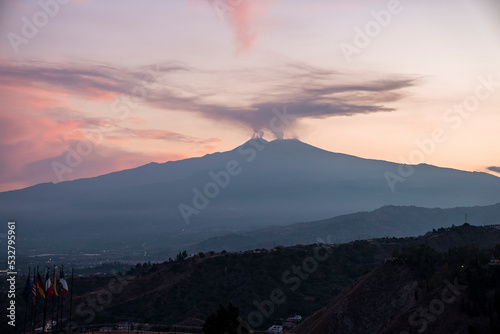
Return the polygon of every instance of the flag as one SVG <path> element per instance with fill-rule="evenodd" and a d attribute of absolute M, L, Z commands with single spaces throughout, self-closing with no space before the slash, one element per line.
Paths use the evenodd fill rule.
<path fill-rule="evenodd" d="M 28 278 L 24 289 L 22 295 L 24 301 L 25 299 L 25 302 L 28 302 L 30 293 L 31 291 L 31 279 L 29 274 L 28 277 Z"/>
<path fill-rule="evenodd" d="M 59 296 L 58 291 L 57 293 L 56 278 L 56 267 L 54 267 L 53 282 L 53 290 L 55 295 L 58 296 Z"/>
<path fill-rule="evenodd" d="M 68 285 L 65 279 L 64 272 L 63 268 L 61 268 L 60 275 L 60 277 L 59 281 L 61 285 L 61 295 L 65 295 L 68 291 Z"/>
<path fill-rule="evenodd" d="M 54 290 L 53 290 L 50 278 L 50 270 L 47 266 L 46 270 L 45 281 L 45 289 L 47 297 L 50 297 L 54 292 Z"/>
<path fill-rule="evenodd" d="M 45 292 L 43 284 L 39 272 L 37 275 L 37 288 L 40 294 L 44 299 L 45 297 Z"/>

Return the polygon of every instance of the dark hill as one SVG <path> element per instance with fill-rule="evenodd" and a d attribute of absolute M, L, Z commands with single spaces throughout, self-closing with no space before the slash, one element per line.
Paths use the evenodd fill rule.
<path fill-rule="evenodd" d="M 419 237 L 405 238 L 389 238 L 355 241 L 346 244 L 316 245 L 281 247 L 271 250 L 257 250 L 234 253 L 199 254 L 182 260 L 157 264 L 139 264 L 129 271 L 116 275 L 88 275 L 74 278 L 74 319 L 79 325 L 86 326 L 91 324 L 126 321 L 171 325 L 189 319 L 203 319 L 221 304 L 232 303 L 240 307 L 244 319 L 255 329 L 264 329 L 268 326 L 296 313 L 305 317 L 311 315 L 330 303 L 335 296 L 347 294 L 344 290 L 350 287 L 358 280 L 367 280 L 369 276 L 363 276 L 399 250 L 415 245 L 424 244 L 446 252 L 447 248 L 475 244 L 480 248 L 490 248 L 500 241 L 500 226 L 479 227 L 465 225 L 457 227 L 438 230 Z M 406 279 L 416 270 L 395 266 L 392 272 Z M 279 304 L 268 304 L 279 289 L 286 300 Z M 377 280 L 378 274 L 370 274 L 371 280 Z M 64 310 L 68 310 L 68 298 L 65 298 Z M 20 303 L 18 312 L 22 313 L 24 303 Z M 20 278 L 19 293 L 25 280 Z M 43 313 L 39 305 L 38 315 Z M 259 311 L 262 316 L 262 321 L 258 315 Z M 399 282 L 392 282 L 395 287 Z M 120 280 L 127 283 L 120 284 Z"/>
<path fill-rule="evenodd" d="M 500 333 L 500 266 L 488 263 L 493 255 L 500 256 L 500 243 L 495 250 L 483 250 L 471 245 L 458 248 L 453 248 L 443 253 L 438 253 L 433 249 L 423 245 L 409 247 L 398 257 L 379 266 L 373 271 L 359 279 L 357 283 L 337 296 L 326 306 L 308 318 L 291 332 L 302 334 L 325 333 L 401 334 L 418 333 L 452 333 L 456 334 L 479 333 Z"/>

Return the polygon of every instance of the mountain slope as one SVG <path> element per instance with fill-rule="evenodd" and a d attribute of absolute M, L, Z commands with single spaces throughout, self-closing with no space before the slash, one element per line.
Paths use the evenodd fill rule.
<path fill-rule="evenodd" d="M 403 307 L 414 306 L 415 302 L 415 293 L 418 285 L 415 275 L 406 267 L 387 264 L 378 267 L 373 271 L 360 279 L 355 286 L 344 291 L 325 307 L 306 319 L 293 330 L 294 333 L 302 333 L 306 334 L 319 333 L 380 333 L 393 318 L 397 317 Z"/>
<path fill-rule="evenodd" d="M 20 222 L 20 231 L 32 247 L 46 246 L 43 241 L 53 237 L 60 241 L 58 247 L 65 246 L 72 249 L 90 249 L 98 243 L 105 243 L 108 250 L 126 246 L 131 248 L 166 247 L 177 248 L 229 232 L 236 232 L 274 225 L 282 225 L 300 221 L 311 221 L 353 212 L 375 209 L 384 205 L 414 205 L 426 207 L 451 207 L 495 204 L 500 197 L 500 178 L 484 173 L 474 173 L 423 165 L 416 166 L 413 175 L 398 185 L 393 193 L 383 175 L 387 172 L 397 172 L 398 164 L 382 161 L 364 159 L 343 154 L 327 152 L 295 140 L 277 140 L 270 142 L 260 139 L 254 139 L 228 152 L 211 154 L 203 157 L 161 164 L 153 163 L 137 168 L 92 178 L 54 184 L 43 184 L 20 190 L 0 193 L 0 216 L 2 220 L 15 219 Z M 229 175 L 227 181 L 222 175 Z"/>
<path fill-rule="evenodd" d="M 233 251 L 245 249 L 271 248 L 277 245 L 285 246 L 299 244 L 309 244 L 318 242 L 335 243 L 341 243 L 359 239 L 378 238 L 387 236 L 394 237 L 416 236 L 424 234 L 429 230 L 452 226 L 463 221 L 466 213 L 471 224 L 476 225 L 500 224 L 500 203 L 495 205 L 479 207 L 460 207 L 447 209 L 433 208 L 426 208 L 411 206 L 385 206 L 370 212 L 362 212 L 339 216 L 319 221 L 290 224 L 285 226 L 276 226 L 268 227 L 238 234 L 232 233 L 225 235 L 210 238 L 189 248 L 193 251 L 222 250 Z"/>

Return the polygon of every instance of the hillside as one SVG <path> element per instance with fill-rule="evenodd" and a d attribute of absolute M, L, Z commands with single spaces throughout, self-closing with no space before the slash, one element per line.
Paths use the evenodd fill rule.
<path fill-rule="evenodd" d="M 494 255 L 500 258 L 500 243 L 495 250 L 484 251 L 474 246 L 455 248 L 440 254 L 434 250 L 423 245 L 410 247 L 395 259 L 379 266 L 375 270 L 364 276 L 353 286 L 347 289 L 337 296 L 326 306 L 302 322 L 291 332 L 299 334 L 328 333 L 364 333 L 368 334 L 417 333 L 500 333 L 500 265 L 489 266 L 490 258 Z"/>
<path fill-rule="evenodd" d="M 419 237 L 407 238 L 387 238 L 357 241 L 342 244 L 281 247 L 271 250 L 257 250 L 234 253 L 210 253 L 193 256 L 183 260 L 153 264 L 139 264 L 129 271 L 114 275 L 85 275 L 74 279 L 74 320 L 81 325 L 125 321 L 171 325 L 189 319 L 204 319 L 221 304 L 231 302 L 241 308 L 242 317 L 256 329 L 264 329 L 283 318 L 297 313 L 305 317 L 311 315 L 330 303 L 332 299 L 350 287 L 365 274 L 371 271 L 396 252 L 412 245 L 426 244 L 439 249 L 475 244 L 482 248 L 492 248 L 500 239 L 500 229 L 496 226 L 479 227 L 465 225 L 457 227 L 438 230 Z M 256 305 L 267 304 L 276 289 L 280 290 L 286 299 L 282 304 L 272 304 L 272 311 L 262 317 L 262 321 L 252 321 L 250 315 L 260 312 Z M 68 310 L 68 299 L 65 298 L 64 309 Z M 101 300 L 92 307 L 89 301 Z M 20 291 L 24 280 L 19 280 Z M 407 275 L 404 269 L 400 275 Z M 97 307 L 99 311 L 91 311 Z"/>

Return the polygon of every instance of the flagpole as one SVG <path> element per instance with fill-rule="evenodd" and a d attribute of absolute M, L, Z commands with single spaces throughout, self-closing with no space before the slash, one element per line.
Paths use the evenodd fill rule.
<path fill-rule="evenodd" d="M 33 284 L 32 285 L 31 298 L 30 309 L 31 307 L 30 322 L 30 327 L 32 327 L 33 323 L 34 304 L 33 288 Z M 36 272 L 35 266 L 34 268 L 34 279 L 35 279 L 35 270 Z M 33 279 L 33 283 L 36 281 L 34 280 Z M 36 289 L 35 292 L 36 294 Z M 28 332 L 29 334 L 29 331 Z"/>
<path fill-rule="evenodd" d="M 72 314 L 72 309 L 73 291 L 73 282 L 74 272 L 74 268 L 72 268 L 71 283 L 70 301 L 70 307 L 69 322 L 71 326 Z"/>
<path fill-rule="evenodd" d="M 62 295 L 59 295 L 58 298 L 58 306 L 57 310 L 58 310 L 57 315 L 58 329 L 59 327 L 62 331 L 62 314 L 63 316 L 62 309 Z"/>
<path fill-rule="evenodd" d="M 62 296 L 63 298 L 62 291 L 62 287 L 61 290 L 61 295 L 59 297 L 60 319 L 61 325 L 60 323 L 60 328 L 62 331 L 63 327 L 63 323 L 62 325 L 63 317 L 63 303 Z M 64 265 L 61 265 L 60 278 L 61 279 L 61 272 L 65 271 L 64 270 Z M 61 280 L 59 281 L 61 282 Z"/>
<path fill-rule="evenodd" d="M 54 307 L 55 291 L 52 295 L 52 299 L 51 316 L 51 331 L 53 331 L 54 317 Z M 53 272 L 54 282 L 55 284 L 55 265 L 53 265 Z M 54 289 L 54 291 L 56 287 L 54 284 Z"/>
<path fill-rule="evenodd" d="M 34 325 L 35 321 L 34 317 L 36 314 L 36 306 L 37 298 L 36 279 L 36 268 L 34 267 L 33 285 L 32 290 L 34 287 L 34 297 L 32 293 L 32 302 L 31 309 L 32 307 L 31 322 L 32 320 L 31 324 L 33 328 L 33 334 L 34 332 Z"/>
<path fill-rule="evenodd" d="M 46 316 L 47 301 L 48 297 L 45 289 L 44 287 L 45 292 L 44 305 L 44 314 L 43 318 L 42 333 L 45 333 Z M 45 284 L 46 286 L 46 281 Z"/>
<path fill-rule="evenodd" d="M 47 295 L 44 300 L 44 311 L 43 320 L 42 329 L 42 333 L 45 333 L 46 317 L 47 300 Z"/>
<path fill-rule="evenodd" d="M 33 323 L 32 334 L 35 334 L 36 320 L 36 315 L 37 307 L 36 309 L 37 303 L 37 299 L 38 295 L 37 288 L 36 286 L 35 295 L 35 302 L 33 316 Z M 37 264 L 36 272 L 38 275 L 38 266 Z M 37 278 L 35 278 L 36 283 L 34 284 L 37 284 Z M 36 277 L 38 277 L 37 275 Z"/>
<path fill-rule="evenodd" d="M 24 318 L 23 331 L 26 332 L 26 322 L 28 311 L 28 304 L 30 300 L 29 297 L 29 293 L 27 298 L 26 305 L 25 314 Z M 31 274 L 31 267 L 29 267 L 28 278 L 29 291 L 31 292 L 30 276 Z"/>
<path fill-rule="evenodd" d="M 57 286 L 56 282 L 57 280 L 56 276 L 58 271 L 60 274 L 59 267 L 57 271 L 56 269 L 54 272 L 54 290 L 57 297 L 56 300 L 56 329 L 58 328 L 59 324 L 59 319 L 60 301 L 60 292 L 57 292 Z"/>

